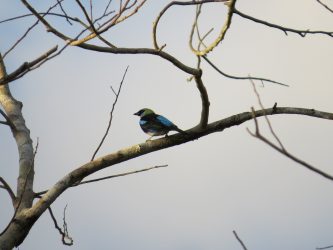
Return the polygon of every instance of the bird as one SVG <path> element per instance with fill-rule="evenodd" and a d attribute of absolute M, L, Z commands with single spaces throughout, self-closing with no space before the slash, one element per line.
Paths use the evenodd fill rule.
<path fill-rule="evenodd" d="M 143 131 L 149 135 L 151 136 L 147 139 L 147 141 L 151 140 L 152 137 L 155 136 L 165 135 L 167 137 L 169 132 L 172 131 L 176 131 L 183 134 L 187 134 L 186 132 L 178 128 L 175 124 L 165 117 L 161 115 L 157 114 L 152 110 L 147 108 L 144 108 L 133 114 L 141 117 L 139 123 Z"/>

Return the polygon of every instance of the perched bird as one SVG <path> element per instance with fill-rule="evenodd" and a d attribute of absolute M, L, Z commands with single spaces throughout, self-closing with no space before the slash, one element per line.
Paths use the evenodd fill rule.
<path fill-rule="evenodd" d="M 146 108 L 144 108 L 133 114 L 141 117 L 139 123 L 141 127 L 144 132 L 151 136 L 147 141 L 151 139 L 154 136 L 167 135 L 171 131 L 175 131 L 179 132 L 183 134 L 187 134 L 186 132 L 180 129 L 168 119 L 161 115 L 155 114 L 153 110 Z"/>

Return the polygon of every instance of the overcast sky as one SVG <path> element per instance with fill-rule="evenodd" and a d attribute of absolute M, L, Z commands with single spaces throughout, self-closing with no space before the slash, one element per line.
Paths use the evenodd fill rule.
<path fill-rule="evenodd" d="M 88 250 L 92 249 L 139 250 L 237 250 L 242 248 L 231 232 L 235 229 L 249 250 L 313 250 L 317 247 L 333 245 L 333 183 L 291 161 L 249 135 L 245 128 L 254 129 L 253 121 L 185 144 L 149 154 L 108 168 L 95 174 L 92 178 L 154 166 L 168 164 L 165 168 L 77 187 L 67 191 L 51 205 L 61 225 L 63 208 L 68 204 L 66 217 L 70 234 L 75 241 L 71 249 Z M 127 65 L 129 68 L 114 115 L 111 132 L 98 155 L 104 155 L 125 147 L 144 142 L 149 137 L 141 131 L 135 111 L 148 107 L 167 117 L 184 130 L 195 126 L 200 119 L 201 101 L 194 82 L 187 82 L 188 75 L 160 58 L 149 55 L 116 55 L 99 53 L 70 47 L 58 57 L 10 85 L 13 95 L 24 104 L 23 113 L 34 143 L 40 138 L 35 170 L 35 192 L 46 189 L 70 171 L 89 161 L 105 131 L 114 97 L 110 85 L 117 89 Z M 257 87 L 264 105 L 271 108 L 276 101 L 279 106 L 312 108 L 333 113 L 333 73 L 332 68 L 333 38 L 322 35 L 309 35 L 304 38 L 290 32 L 287 37 L 282 31 L 269 28 L 234 15 L 231 27 L 224 40 L 208 57 L 223 71 L 238 76 L 260 76 L 287 83 L 290 87 L 258 82 Z M 332 153 L 333 131 L 332 121 L 293 115 L 278 115 L 270 118 L 274 128 L 287 149 L 298 157 L 333 175 Z M 238 0 L 236 6 L 239 10 L 260 19 L 292 28 L 333 31 L 333 15 L 314 0 L 249 1 Z M 223 77 L 202 61 L 203 79 L 210 98 L 210 122 L 259 106 L 249 81 L 238 81 Z M 163 17 L 158 28 L 158 42 L 167 45 L 165 50 L 194 68 L 197 60 L 188 47 L 188 38 L 196 7 L 173 7 Z M 169 1 L 148 1 L 138 14 L 108 32 L 104 37 L 120 47 L 152 47 L 151 35 L 152 23 L 160 11 Z M 62 46 L 63 42 L 45 31 L 44 27 L 38 26 L 29 35 L 24 42 L 4 59 L 9 73 L 24 62 L 35 58 L 56 44 Z M 65 249 L 49 215 L 45 213 L 35 225 L 19 250 L 50 249 Z M 0 126 L 0 152 L 1 164 L 0 174 L 15 188 L 18 169 L 16 145 L 7 127 Z M 36 19 L 26 18 L 7 24 L 0 24 L 0 52 L 4 53 Z M 226 16 L 226 7 L 222 4 L 211 4 L 204 8 L 200 25 L 203 33 L 214 27 L 210 40 L 218 34 Z M 27 12 L 18 1 L 2 0 L 0 11 L 1 20 Z M 7 193 L 0 190 L 0 225 L 3 229 L 14 213 Z M 75 34 L 75 28 L 55 18 L 50 18 L 56 27 L 69 34 Z M 39 11 L 46 10 L 51 1 L 31 1 Z M 271 138 L 263 120 L 259 119 L 262 132 Z M 78 16 L 78 9 L 68 6 L 68 12 Z M 94 11 L 99 11 L 99 5 L 108 1 L 96 1 Z"/>

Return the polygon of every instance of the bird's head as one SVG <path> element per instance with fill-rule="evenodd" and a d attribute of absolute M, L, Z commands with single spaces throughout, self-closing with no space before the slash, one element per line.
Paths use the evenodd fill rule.
<path fill-rule="evenodd" d="M 150 109 L 146 108 L 144 108 L 135 113 L 133 114 L 141 117 L 151 114 L 154 114 L 154 111 Z"/>

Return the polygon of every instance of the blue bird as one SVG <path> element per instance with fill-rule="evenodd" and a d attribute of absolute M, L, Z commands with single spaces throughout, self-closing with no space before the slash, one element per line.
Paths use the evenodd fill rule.
<path fill-rule="evenodd" d="M 176 125 L 166 118 L 164 116 L 156 114 L 153 110 L 146 108 L 144 108 L 133 114 L 141 117 L 139 123 L 143 131 L 149 135 L 150 135 L 150 137 L 147 141 L 151 139 L 154 136 L 167 135 L 171 131 L 175 131 L 179 132 L 183 134 L 187 134 L 186 132 L 178 128 Z"/>

